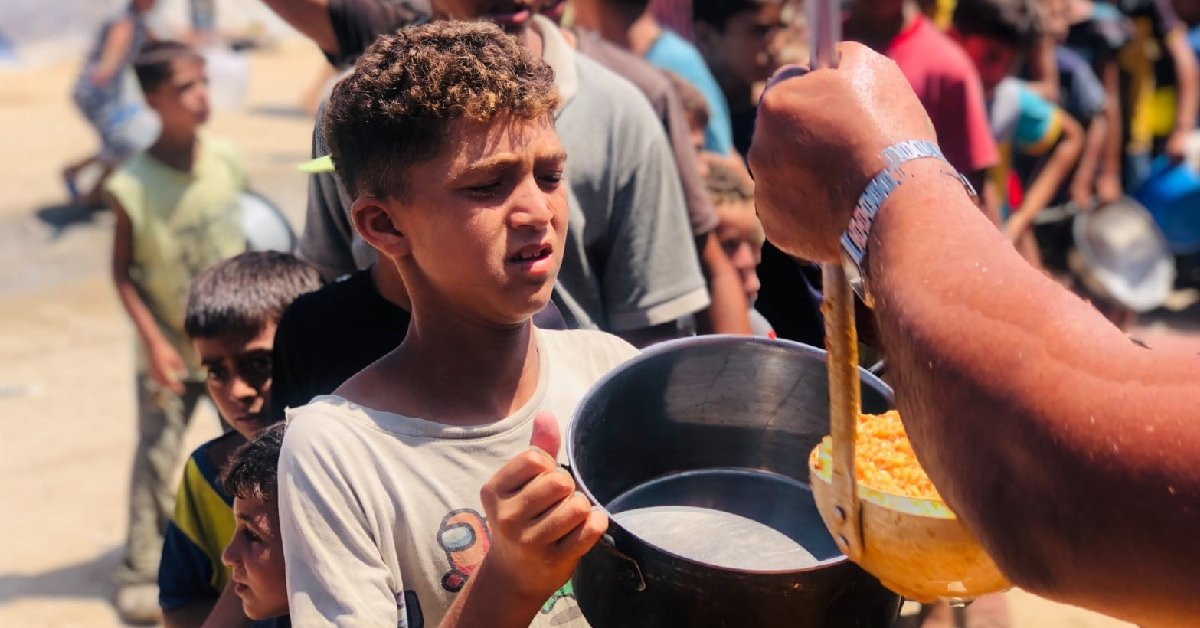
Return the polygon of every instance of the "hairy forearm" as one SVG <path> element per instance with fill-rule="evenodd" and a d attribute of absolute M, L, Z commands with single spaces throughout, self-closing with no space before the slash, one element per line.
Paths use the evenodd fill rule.
<path fill-rule="evenodd" d="M 889 360 L 898 405 L 917 454 L 941 493 L 1016 584 L 1047 596 L 1149 624 L 1200 612 L 1200 600 L 1192 590 L 1195 564 L 1200 564 L 1200 543 L 1190 542 L 1200 522 L 1200 446 L 1191 422 L 1200 399 L 1200 358 L 1148 351 L 1134 345 L 1095 310 L 1022 261 L 935 161 L 912 163 L 912 176 L 884 205 L 872 231 L 868 263 L 881 342 Z M 1183 541 L 1165 548 L 1163 538 Z"/>
<path fill-rule="evenodd" d="M 266 5 L 282 19 L 298 31 L 312 40 L 322 51 L 335 56 L 340 52 L 337 38 L 329 15 L 328 0 L 263 0 Z"/>
<path fill-rule="evenodd" d="M 696 315 L 698 331 L 705 334 L 723 333 L 747 335 L 751 333 L 748 311 L 749 307 L 736 270 L 722 249 L 715 232 L 710 232 L 697 238 L 696 246 L 700 256 L 701 267 L 707 282 L 711 301 L 710 306 Z"/>

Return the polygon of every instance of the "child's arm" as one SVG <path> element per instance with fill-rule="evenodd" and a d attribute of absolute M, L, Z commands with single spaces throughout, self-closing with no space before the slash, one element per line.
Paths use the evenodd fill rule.
<path fill-rule="evenodd" d="M 1165 40 L 1167 51 L 1174 63 L 1176 79 L 1177 95 L 1175 128 L 1169 138 L 1165 150 L 1166 154 L 1174 161 L 1179 161 L 1183 158 L 1188 138 L 1195 128 L 1200 102 L 1200 78 L 1198 74 L 1196 57 L 1187 41 L 1187 35 L 1182 25 L 1178 25 L 1167 33 Z"/>
<path fill-rule="evenodd" d="M 1086 208 L 1091 206 L 1094 186 L 1102 158 L 1105 152 L 1109 134 L 1107 112 L 1093 116 L 1087 126 L 1081 154 L 1070 185 L 1070 198 L 1080 208 Z"/>
<path fill-rule="evenodd" d="M 142 343 L 147 350 L 151 377 L 159 384 L 179 394 L 184 390 L 182 379 L 187 374 L 187 368 L 178 352 L 165 338 L 130 278 L 129 270 L 132 260 L 132 247 L 133 243 L 132 224 L 122 205 L 111 195 L 106 195 L 106 201 L 116 219 L 113 244 L 112 273 L 118 297 L 131 319 Z"/>
<path fill-rule="evenodd" d="M 114 22 L 109 29 L 102 47 L 101 52 L 89 78 L 92 84 L 97 86 L 105 84 L 112 80 L 121 69 L 122 60 L 126 58 L 133 43 L 134 35 L 134 25 L 132 17 L 126 16 Z"/>
<path fill-rule="evenodd" d="M 1009 220 L 1005 227 L 1006 234 L 1015 242 L 1028 230 L 1037 214 L 1052 200 L 1054 195 L 1076 164 L 1083 146 L 1083 132 L 1078 122 L 1061 110 L 1057 110 L 1061 132 L 1060 137 L 1053 149 L 1052 153 L 1026 190 L 1020 208 Z"/>
<path fill-rule="evenodd" d="M 1107 132 L 1102 163 L 1096 185 L 1097 200 L 1102 205 L 1117 201 L 1123 194 L 1121 178 L 1124 143 L 1122 128 L 1122 109 L 1120 93 L 1120 81 L 1119 68 L 1115 57 L 1108 59 L 1101 68 L 1101 78 L 1106 97 L 1106 108 L 1105 113 Z"/>
<path fill-rule="evenodd" d="M 576 490 L 571 475 L 558 467 L 555 457 L 561 443 L 557 420 L 548 411 L 536 415 L 531 449 L 517 456 L 493 476 L 482 489 L 481 497 L 491 532 L 491 545 L 479 568 L 455 600 L 441 624 L 441 628 L 488 626 L 492 628 L 526 628 L 544 603 L 568 581 L 579 559 L 596 543 L 607 528 L 608 520 L 604 512 L 593 512 L 587 498 Z"/>

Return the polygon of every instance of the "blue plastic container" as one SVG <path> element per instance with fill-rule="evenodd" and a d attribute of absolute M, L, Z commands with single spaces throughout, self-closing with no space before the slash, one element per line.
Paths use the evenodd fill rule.
<path fill-rule="evenodd" d="M 1172 165 L 1164 158 L 1159 158 L 1153 166 L 1151 175 L 1133 196 L 1148 209 L 1165 236 L 1174 255 L 1188 255 L 1200 252 L 1200 174 L 1184 163 Z"/>

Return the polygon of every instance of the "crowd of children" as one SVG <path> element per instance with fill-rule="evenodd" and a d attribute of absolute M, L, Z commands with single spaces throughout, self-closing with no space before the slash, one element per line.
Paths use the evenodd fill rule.
<path fill-rule="evenodd" d="M 244 167 L 230 146 L 199 131 L 209 112 L 204 59 L 184 43 L 152 40 L 142 21 L 153 0 L 136 0 L 102 30 L 75 95 L 102 138 L 102 153 L 64 172 L 74 195 L 76 175 L 94 161 L 105 170 L 96 191 L 116 217 L 112 277 L 138 336 L 138 445 L 133 466 L 128 539 L 116 605 L 127 621 L 165 620 L 170 626 L 286 624 L 292 614 L 301 625 L 584 625 L 568 582 L 574 564 L 607 527 L 559 465 L 559 438 L 586 389 L 644 345 L 693 333 L 743 333 L 821 343 L 820 288 L 811 269 L 766 244 L 753 206 L 754 182 L 742 159 L 752 141 L 758 91 L 799 40 L 798 3 L 782 0 L 510 0 L 432 0 L 427 8 L 393 0 L 301 0 L 267 3 L 317 43 L 344 76 L 322 107 L 313 134 L 314 157 L 330 156 L 335 170 L 312 175 L 303 237 L 296 252 L 249 252 L 234 207 L 246 184 Z M 1081 211 L 1116 200 L 1145 180 L 1151 158 L 1181 159 L 1197 123 L 1196 51 L 1200 14 L 1194 2 L 1069 0 L 856 0 L 846 5 L 845 34 L 895 59 L 924 105 L 947 158 L 980 193 L 980 205 L 1033 265 L 1043 259 L 1030 230 L 1042 208 L 1070 203 Z M 199 399 L 211 397 L 229 431 L 192 452 L 176 485 L 182 434 Z M 157 118 L 156 140 L 139 144 L 123 117 L 145 106 Z"/>

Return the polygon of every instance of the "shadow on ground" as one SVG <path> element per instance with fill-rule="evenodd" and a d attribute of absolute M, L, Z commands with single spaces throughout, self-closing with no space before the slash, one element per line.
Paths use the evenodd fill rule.
<path fill-rule="evenodd" d="M 121 561 L 121 547 L 114 547 L 83 562 L 38 573 L 0 573 L 0 605 L 28 598 L 96 598 L 110 600 L 114 598 L 116 589 L 112 576 Z"/>
<path fill-rule="evenodd" d="M 35 211 L 36 218 L 51 230 L 51 239 L 56 239 L 73 226 L 92 225 L 97 223 L 97 216 L 104 211 L 102 207 L 83 207 L 70 204 L 55 204 L 42 207 Z"/>

